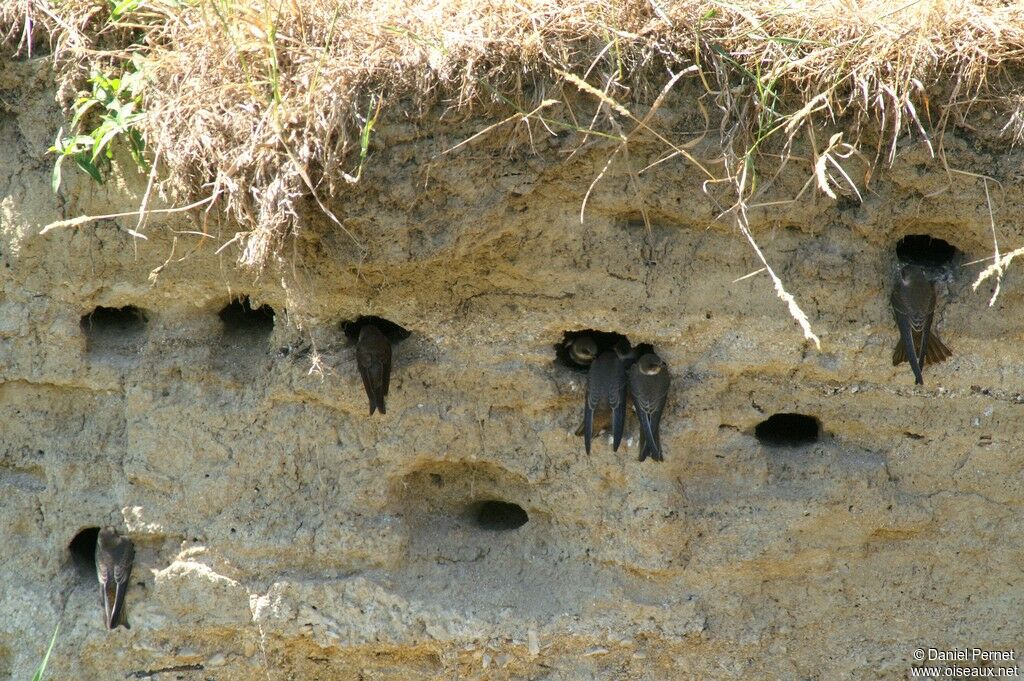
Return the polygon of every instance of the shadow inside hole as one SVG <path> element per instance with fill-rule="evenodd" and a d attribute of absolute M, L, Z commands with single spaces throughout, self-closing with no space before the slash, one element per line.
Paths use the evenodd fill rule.
<path fill-rule="evenodd" d="M 254 309 L 251 305 L 249 296 L 243 296 L 231 302 L 219 311 L 218 315 L 222 323 L 223 334 L 236 340 L 246 338 L 257 340 L 266 339 L 273 331 L 275 319 L 275 311 L 267 304 Z"/>
<path fill-rule="evenodd" d="M 754 430 L 755 436 L 760 443 L 766 446 L 783 447 L 797 447 L 815 443 L 821 436 L 821 425 L 819 420 L 814 417 L 796 413 L 779 413 L 771 416 L 757 425 Z"/>
<path fill-rule="evenodd" d="M 137 348 L 141 343 L 147 330 L 147 318 L 145 312 L 134 306 L 127 306 L 119 308 L 105 307 L 100 306 L 80 318 L 80 327 L 86 337 L 88 351 L 114 350 L 124 351 Z"/>
<path fill-rule="evenodd" d="M 635 358 L 639 359 L 641 357 L 645 354 L 654 353 L 654 349 L 652 344 L 646 343 L 641 343 L 633 348 Z"/>
<path fill-rule="evenodd" d="M 73 538 L 68 546 L 71 562 L 80 578 L 87 578 L 95 575 L 95 553 L 100 527 L 88 527 L 79 531 Z"/>
<path fill-rule="evenodd" d="M 924 234 L 916 234 L 903 237 L 897 244 L 895 249 L 897 258 L 900 263 L 917 265 L 928 268 L 946 268 L 954 265 L 961 253 L 956 247 L 944 240 Z"/>
<path fill-rule="evenodd" d="M 471 505 L 468 510 L 468 514 L 475 527 L 483 530 L 500 532 L 518 529 L 527 523 L 529 519 L 527 512 L 517 504 L 498 500 L 484 500 Z"/>
<path fill-rule="evenodd" d="M 354 343 L 358 340 L 360 330 L 368 324 L 373 324 L 394 344 L 410 337 L 411 332 L 399 325 L 389 320 L 376 316 L 361 316 L 354 320 L 343 321 L 340 325 L 341 329 L 349 340 Z"/>
<path fill-rule="evenodd" d="M 614 348 L 618 343 L 623 342 L 629 343 L 628 337 L 618 333 L 588 329 L 577 331 L 568 331 L 564 333 L 561 341 L 554 346 L 557 364 L 579 372 L 588 372 L 589 364 L 582 364 L 574 360 L 570 351 L 571 344 L 578 338 L 589 336 L 594 340 L 597 347 L 597 354 Z M 651 347 L 648 343 L 637 347 Z"/>

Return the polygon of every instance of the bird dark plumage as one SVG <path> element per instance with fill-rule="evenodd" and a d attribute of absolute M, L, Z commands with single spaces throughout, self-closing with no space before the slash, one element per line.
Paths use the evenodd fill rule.
<path fill-rule="evenodd" d="M 627 400 L 626 362 L 630 352 L 627 344 L 616 347 L 614 350 L 607 350 L 598 355 L 591 364 L 585 400 L 583 430 L 586 452 L 590 453 L 596 412 L 609 411 L 611 415 L 613 438 L 613 451 L 617 451 L 624 431 Z"/>
<path fill-rule="evenodd" d="M 113 527 L 105 527 L 99 533 L 96 546 L 95 559 L 98 580 L 101 585 L 105 627 L 111 630 L 120 625 L 129 628 L 124 616 L 125 610 L 124 604 L 133 564 L 135 552 L 133 543 L 129 538 L 120 536 Z"/>
<path fill-rule="evenodd" d="M 671 379 L 665 362 L 655 353 L 646 353 L 628 370 L 628 384 L 634 407 L 640 425 L 643 442 L 639 458 L 640 462 L 649 457 L 656 461 L 663 461 L 659 430 L 661 418 L 668 395 Z"/>
<path fill-rule="evenodd" d="M 392 348 L 389 340 L 374 324 L 367 324 L 360 329 L 356 347 L 357 364 L 369 402 L 370 416 L 377 410 L 386 415 L 385 401 L 389 388 L 392 354 Z"/>
<path fill-rule="evenodd" d="M 894 316 L 900 332 L 900 340 L 893 353 L 893 366 L 909 360 L 917 384 L 923 384 L 922 369 L 925 363 L 941 362 L 951 356 L 952 352 L 944 345 L 932 327 L 936 300 L 935 288 L 921 267 L 916 265 L 901 266 L 890 300 Z"/>

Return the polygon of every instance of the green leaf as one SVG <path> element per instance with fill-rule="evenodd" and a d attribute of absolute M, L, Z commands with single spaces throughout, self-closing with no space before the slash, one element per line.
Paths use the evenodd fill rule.
<path fill-rule="evenodd" d="M 373 128 L 376 122 L 377 111 L 373 110 L 377 103 L 374 97 L 371 97 L 369 110 L 367 114 L 366 122 L 361 132 L 360 147 L 360 158 L 361 162 L 366 158 L 369 146 L 370 139 Z"/>
<path fill-rule="evenodd" d="M 53 650 L 60 626 L 60 623 L 58 622 L 45 655 L 40 666 L 33 676 L 31 681 L 42 681 L 48 661 Z"/>
<path fill-rule="evenodd" d="M 96 166 L 86 153 L 80 153 L 82 154 L 77 154 L 73 157 L 77 165 L 86 172 L 99 184 L 103 184 L 103 179 L 101 174 Z"/>
<path fill-rule="evenodd" d="M 138 8 L 141 0 L 122 0 L 119 2 L 111 2 L 112 6 L 111 13 L 111 18 L 115 21 L 119 20 L 123 15 L 131 12 Z"/>
<path fill-rule="evenodd" d="M 52 174 L 51 183 L 51 188 L 54 193 L 58 193 L 61 180 L 61 166 L 62 162 L 66 156 L 60 155 L 55 162 Z"/>
<path fill-rule="evenodd" d="M 66 142 L 63 136 L 63 126 L 58 131 L 53 144 L 48 150 L 48 152 L 53 153 L 63 153 L 64 147 Z"/>
<path fill-rule="evenodd" d="M 93 98 L 108 107 L 111 102 L 116 101 L 116 86 L 114 82 L 101 74 L 98 74 L 92 78 L 94 84 L 93 91 Z"/>
<path fill-rule="evenodd" d="M 113 159 L 115 140 L 120 139 L 125 143 L 138 168 L 148 171 L 150 166 L 145 157 L 145 144 L 142 135 L 133 128 L 145 115 L 141 93 L 146 77 L 144 71 L 148 67 L 145 58 L 137 54 L 132 56 L 132 65 L 126 65 L 123 72 L 112 75 L 96 70 L 90 74 L 91 93 L 81 96 L 73 106 L 74 112 L 68 133 L 61 129 L 50 151 L 62 158 L 72 156 L 77 165 L 97 182 L 103 183 L 103 173 L 110 164 L 105 161 L 100 163 L 99 158 Z M 141 6 L 142 0 L 109 0 L 109 4 L 115 12 L 123 14 Z M 55 189 L 59 187 L 62 171 L 57 159 L 55 164 L 52 183 Z M 103 109 L 97 110 L 96 105 L 101 105 Z"/>
<path fill-rule="evenodd" d="M 98 152 L 98 150 L 102 148 L 100 141 L 111 128 L 111 124 L 108 120 L 104 119 L 101 124 L 90 133 L 90 145 L 94 154 Z"/>
<path fill-rule="evenodd" d="M 76 129 L 78 126 L 82 118 L 94 105 L 98 103 L 98 100 L 89 98 L 80 105 L 76 103 L 74 116 L 71 122 L 71 129 Z"/>
<path fill-rule="evenodd" d="M 129 145 L 129 150 L 133 159 L 136 163 L 143 171 L 148 172 L 150 167 L 144 155 L 145 149 L 145 144 L 144 139 L 138 130 L 130 129 L 127 134 Z"/>
<path fill-rule="evenodd" d="M 144 114 L 140 112 L 136 113 L 133 113 L 125 119 L 125 132 L 130 131 L 134 125 L 144 117 Z"/>

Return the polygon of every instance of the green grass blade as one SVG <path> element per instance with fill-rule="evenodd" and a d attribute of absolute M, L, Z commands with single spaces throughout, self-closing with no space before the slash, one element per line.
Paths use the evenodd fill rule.
<path fill-rule="evenodd" d="M 32 681 L 42 681 L 45 670 L 54 647 L 60 626 L 59 622 L 56 626 L 48 648 L 39 668 L 32 677 Z"/>

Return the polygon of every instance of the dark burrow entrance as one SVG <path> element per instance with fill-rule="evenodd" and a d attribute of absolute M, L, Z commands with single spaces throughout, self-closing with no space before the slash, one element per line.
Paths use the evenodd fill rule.
<path fill-rule="evenodd" d="M 926 234 L 917 234 L 904 236 L 896 245 L 896 255 L 899 262 L 905 264 L 913 264 L 929 268 L 941 268 L 953 265 L 961 253 L 956 247 L 942 239 L 935 238 Z"/>
<path fill-rule="evenodd" d="M 561 341 L 554 346 L 556 365 L 562 366 L 578 372 L 587 372 L 589 368 L 589 363 L 580 362 L 574 359 L 572 348 L 574 342 L 578 339 L 588 337 L 592 339 L 596 347 L 596 354 L 612 349 L 621 342 L 630 343 L 627 336 L 614 332 L 609 332 L 590 329 L 564 332 Z M 642 343 L 634 348 L 635 356 L 639 357 L 648 352 L 653 352 L 652 344 Z"/>
<path fill-rule="evenodd" d="M 91 350 L 106 349 L 126 349 L 140 345 L 147 329 L 147 318 L 146 313 L 134 306 L 116 308 L 100 306 L 80 318 L 80 326 L 87 339 L 87 348 Z"/>
<path fill-rule="evenodd" d="M 526 524 L 529 519 L 527 512 L 517 504 L 498 500 L 485 500 L 470 505 L 468 513 L 473 523 L 477 528 L 490 531 L 503 531 L 514 530 Z"/>
<path fill-rule="evenodd" d="M 81 578 L 95 576 L 95 553 L 99 531 L 99 527 L 88 527 L 79 531 L 72 539 L 68 546 L 72 566 Z"/>
<path fill-rule="evenodd" d="M 410 337 L 411 332 L 399 325 L 389 320 L 376 316 L 362 316 L 355 319 L 341 322 L 340 327 L 348 339 L 352 342 L 357 341 L 361 329 L 368 324 L 373 324 L 394 344 Z"/>
<path fill-rule="evenodd" d="M 269 336 L 274 327 L 275 315 L 273 308 L 268 305 L 262 305 L 257 308 L 253 308 L 248 296 L 242 296 L 226 305 L 218 314 L 222 324 L 223 335 L 238 339 L 244 338 L 263 339 Z"/>
<path fill-rule="evenodd" d="M 821 423 L 816 417 L 796 413 L 778 413 L 771 416 L 757 425 L 754 431 L 755 436 L 760 443 L 767 446 L 784 447 L 798 447 L 814 443 L 819 439 L 821 432 Z"/>

